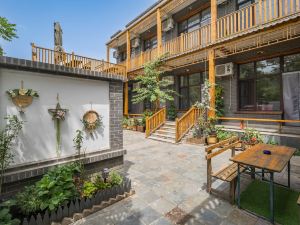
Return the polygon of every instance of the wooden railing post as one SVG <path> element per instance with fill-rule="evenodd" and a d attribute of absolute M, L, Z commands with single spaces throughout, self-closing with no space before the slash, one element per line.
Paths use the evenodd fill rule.
<path fill-rule="evenodd" d="M 31 43 L 32 51 L 32 61 L 37 61 L 37 49 L 34 44 L 35 43 Z"/>

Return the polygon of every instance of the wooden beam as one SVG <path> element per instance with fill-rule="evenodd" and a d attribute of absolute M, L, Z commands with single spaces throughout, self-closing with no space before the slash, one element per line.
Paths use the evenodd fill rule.
<path fill-rule="evenodd" d="M 127 70 L 128 72 L 130 68 L 130 64 L 131 50 L 130 35 L 130 32 L 127 30 L 126 34 L 127 44 L 127 55 L 126 64 Z"/>
<path fill-rule="evenodd" d="M 211 42 L 215 42 L 217 37 L 217 31 L 216 33 L 217 29 L 217 0 L 211 0 Z"/>
<path fill-rule="evenodd" d="M 209 70 L 209 82 L 211 86 L 210 89 L 209 93 L 210 95 L 210 104 L 209 117 L 215 117 L 215 53 L 214 49 L 211 49 L 209 50 L 208 51 Z"/>
<path fill-rule="evenodd" d="M 124 85 L 124 115 L 128 115 L 128 82 L 125 82 Z"/>
<path fill-rule="evenodd" d="M 161 55 L 162 49 L 162 26 L 161 15 L 160 8 L 158 8 L 157 11 L 157 56 L 159 57 Z"/>
<path fill-rule="evenodd" d="M 107 62 L 110 62 L 110 48 L 107 44 Z"/>

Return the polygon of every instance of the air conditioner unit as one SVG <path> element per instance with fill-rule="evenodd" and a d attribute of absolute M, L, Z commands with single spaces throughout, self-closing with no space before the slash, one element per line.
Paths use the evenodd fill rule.
<path fill-rule="evenodd" d="M 138 48 L 140 46 L 140 42 L 141 42 L 140 38 L 135 38 L 134 40 L 133 38 L 132 47 L 134 48 Z"/>
<path fill-rule="evenodd" d="M 234 74 L 233 67 L 233 63 L 228 63 L 224 64 L 218 65 L 214 68 L 216 69 L 216 77 L 218 77 L 229 76 Z"/>
<path fill-rule="evenodd" d="M 175 23 L 172 17 L 168 17 L 164 23 L 163 24 L 163 32 L 167 32 L 173 29 L 175 24 Z"/>
<path fill-rule="evenodd" d="M 113 58 L 118 59 L 119 57 L 119 51 L 117 50 L 115 51 L 113 51 Z"/>

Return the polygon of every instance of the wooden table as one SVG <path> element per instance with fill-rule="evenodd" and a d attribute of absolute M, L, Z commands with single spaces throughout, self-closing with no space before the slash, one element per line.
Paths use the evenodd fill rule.
<path fill-rule="evenodd" d="M 262 177 L 264 177 L 264 173 L 269 173 L 270 175 L 270 221 L 274 224 L 274 172 L 280 172 L 288 165 L 288 187 L 290 187 L 290 160 L 294 153 L 295 153 L 296 149 L 284 146 L 271 145 L 265 144 L 258 144 L 233 157 L 229 159 L 238 164 L 237 193 L 238 191 L 238 206 L 240 209 L 240 167 L 243 167 L 249 170 L 249 168 L 257 168 L 262 170 Z M 263 150 L 271 150 L 271 155 L 267 155 L 263 153 Z"/>

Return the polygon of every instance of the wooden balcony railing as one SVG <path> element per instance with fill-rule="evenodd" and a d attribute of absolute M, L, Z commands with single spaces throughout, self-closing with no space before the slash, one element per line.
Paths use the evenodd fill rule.
<path fill-rule="evenodd" d="M 201 110 L 200 109 L 193 106 L 180 118 L 176 120 L 176 132 L 175 141 L 178 142 L 182 139 L 187 132 L 194 126 L 198 119 L 200 114 L 201 114 Z"/>
<path fill-rule="evenodd" d="M 264 24 L 270 22 L 274 21 L 283 17 L 291 15 L 300 11 L 300 0 L 259 0 L 258 2 L 241 9 L 218 19 L 217 22 L 217 38 L 221 39 L 229 37 L 232 35 L 240 33 Z"/>
<path fill-rule="evenodd" d="M 165 123 L 166 119 L 166 108 L 164 107 L 150 117 L 147 117 L 146 120 L 146 129 L 145 134 L 146 132 L 146 137 L 148 137 L 156 130 Z"/>
<path fill-rule="evenodd" d="M 114 75 L 119 75 L 126 76 L 126 67 L 124 66 L 104 61 L 76 55 L 73 53 L 69 53 L 57 51 L 50 49 L 34 46 L 36 45 L 32 44 L 32 61 L 34 61 L 51 64 L 60 65 L 73 68 L 77 68 L 96 71 Z"/>

